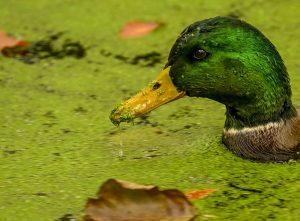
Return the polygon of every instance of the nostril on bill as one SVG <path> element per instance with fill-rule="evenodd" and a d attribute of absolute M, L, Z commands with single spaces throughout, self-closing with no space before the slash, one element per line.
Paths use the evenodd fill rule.
<path fill-rule="evenodd" d="M 152 89 L 153 91 L 158 89 L 159 87 L 160 89 L 161 84 L 158 82 L 157 82 L 153 85 Z"/>

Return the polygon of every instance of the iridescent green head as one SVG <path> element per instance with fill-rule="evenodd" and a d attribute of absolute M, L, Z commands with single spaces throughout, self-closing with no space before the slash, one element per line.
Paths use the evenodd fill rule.
<path fill-rule="evenodd" d="M 178 97 L 182 97 L 182 93 L 188 96 L 210 98 L 226 105 L 227 109 L 227 113 L 226 128 L 238 128 L 254 126 L 276 121 L 282 118 L 287 118 L 295 115 L 295 110 L 291 102 L 291 92 L 288 75 L 282 59 L 274 46 L 262 33 L 252 26 L 240 20 L 226 17 L 217 17 L 197 22 L 191 25 L 184 30 L 178 38 L 172 48 L 165 68 L 169 70 L 168 73 L 180 96 L 166 98 L 165 102 L 160 102 L 161 104 L 166 103 Z M 131 109 L 133 114 L 139 116 L 147 111 L 140 111 L 135 107 L 130 107 L 130 102 L 125 102 L 126 110 Z M 164 83 L 157 79 L 158 86 L 152 90 L 154 94 L 160 87 L 164 88 Z M 134 104 L 142 96 L 135 96 Z M 148 111 L 154 109 L 150 104 L 146 104 L 150 107 Z M 117 119 L 115 114 L 111 119 Z M 117 112 L 120 116 L 121 110 Z M 161 96 L 158 100 L 162 100 Z M 155 107 L 160 106 L 156 104 Z"/>

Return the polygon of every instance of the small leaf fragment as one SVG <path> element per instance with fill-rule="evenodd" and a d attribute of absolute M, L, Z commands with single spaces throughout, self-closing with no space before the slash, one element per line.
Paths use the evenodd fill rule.
<path fill-rule="evenodd" d="M 206 197 L 210 194 L 216 191 L 215 189 L 205 189 L 203 190 L 196 190 L 190 191 L 186 193 L 185 194 L 185 195 L 188 199 L 193 200 L 201 199 Z"/>
<path fill-rule="evenodd" d="M 187 199 L 183 193 L 176 189 L 164 190 L 160 190 L 155 186 L 146 186 L 113 179 L 108 179 L 101 187 L 98 193 L 98 199 L 88 199 L 85 211 L 84 221 L 189 221 L 196 217 L 196 209 Z"/>
<path fill-rule="evenodd" d="M 146 35 L 152 32 L 162 26 L 162 23 L 154 22 L 144 22 L 136 21 L 133 21 L 126 23 L 119 33 L 119 36 L 122 38 L 132 38 L 141 37 Z"/>
<path fill-rule="evenodd" d="M 5 49 L 10 48 L 23 47 L 28 45 L 28 43 L 27 42 L 16 38 L 12 36 L 10 36 L 6 33 L 2 31 L 0 31 L 0 52 L 1 52 Z"/>

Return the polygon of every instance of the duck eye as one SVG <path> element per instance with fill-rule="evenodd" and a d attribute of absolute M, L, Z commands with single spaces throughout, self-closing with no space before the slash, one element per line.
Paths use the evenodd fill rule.
<path fill-rule="evenodd" d="M 207 56 L 207 52 L 205 50 L 201 49 L 198 49 L 194 51 L 193 57 L 198 60 L 202 60 L 203 59 Z"/>

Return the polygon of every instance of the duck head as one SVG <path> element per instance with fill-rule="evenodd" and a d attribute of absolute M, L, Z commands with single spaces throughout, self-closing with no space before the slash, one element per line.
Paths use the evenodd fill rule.
<path fill-rule="evenodd" d="M 291 102 L 291 92 L 288 75 L 282 59 L 274 46 L 262 33 L 252 26 L 240 20 L 226 17 L 217 17 L 197 22 L 187 27 L 180 35 L 171 49 L 168 60 L 164 68 L 155 81 L 135 96 L 124 102 L 113 110 L 110 116 L 111 121 L 115 124 L 132 121 L 136 117 L 143 115 L 164 104 L 182 97 L 205 97 L 219 102 L 227 106 L 225 128 L 233 128 L 238 129 L 255 126 L 277 121 L 294 116 L 296 112 Z"/>

